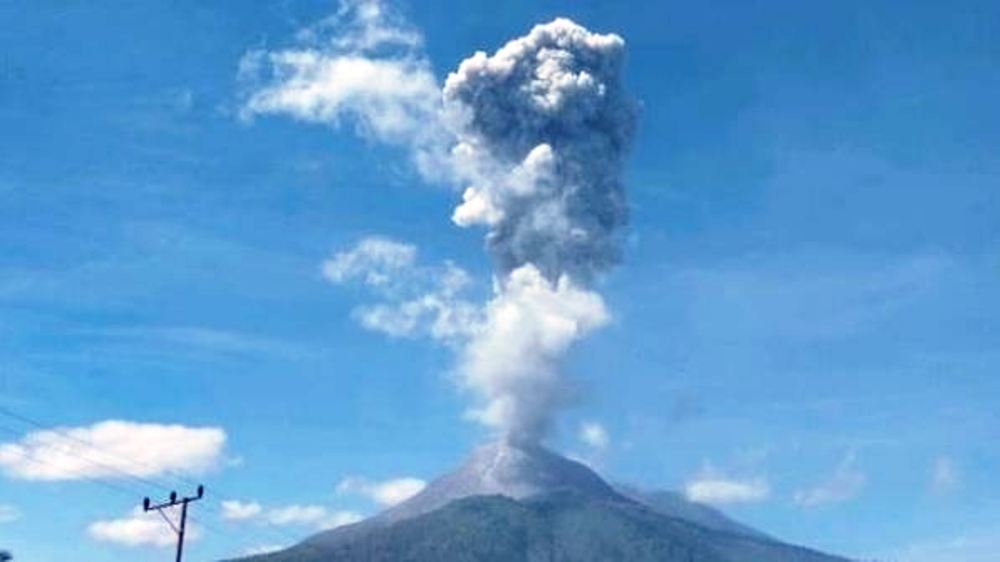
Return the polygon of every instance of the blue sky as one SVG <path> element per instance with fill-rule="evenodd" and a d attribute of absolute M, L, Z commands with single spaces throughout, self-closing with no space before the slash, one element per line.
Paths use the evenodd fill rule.
<path fill-rule="evenodd" d="M 596 282 L 612 316 L 609 324 L 572 348 L 563 365 L 578 393 L 548 441 L 555 449 L 585 459 L 611 478 L 664 489 L 725 482 L 742 493 L 716 498 L 724 510 L 779 537 L 843 554 L 916 562 L 986 562 L 1000 547 L 1000 381 L 996 373 L 1000 324 L 1000 158 L 998 5 L 990 2 L 683 3 L 551 2 L 501 4 L 471 1 L 395 4 L 424 38 L 426 56 L 439 80 L 477 49 L 491 51 L 557 15 L 626 40 L 625 86 L 639 102 L 638 130 L 625 178 L 631 211 L 622 264 Z M 148 479 L 170 487 L 205 481 L 212 499 L 193 511 L 207 525 L 189 550 L 193 559 L 213 559 L 304 537 L 325 520 L 375 512 L 393 483 L 432 478 L 455 464 L 489 431 L 462 419 L 469 401 L 451 382 L 453 351 L 424 338 L 388 338 L 358 326 L 356 308 L 371 300 L 361 289 L 332 285 L 321 273 L 323 261 L 375 234 L 416 246 L 422 264 L 451 261 L 470 273 L 474 291 L 488 293 L 491 273 L 480 230 L 454 228 L 449 218 L 461 193 L 417 174 L 406 151 L 354 131 L 271 116 L 243 119 L 238 67 L 248 52 L 289 48 L 299 31 L 337 11 L 329 1 L 98 3 L 69 1 L 0 4 L 0 254 L 0 406 L 48 426 L 85 430 L 105 420 L 181 425 L 194 432 L 179 448 L 223 430 L 226 445 L 180 456 L 174 470 L 207 458 L 211 467 L 181 481 L 175 472 L 154 471 Z M 15 459 L 0 467 L 0 544 L 25 560 L 132 561 L 142 549 L 95 538 L 93 523 L 126 519 L 144 495 L 164 492 L 114 474 L 43 479 L 27 477 Z M 0 443 L 18 444 L 37 427 L 0 415 Z M 226 519 L 218 499 L 259 505 L 259 513 Z M 578 438 L 583 423 L 600 424 L 608 441 Z"/>

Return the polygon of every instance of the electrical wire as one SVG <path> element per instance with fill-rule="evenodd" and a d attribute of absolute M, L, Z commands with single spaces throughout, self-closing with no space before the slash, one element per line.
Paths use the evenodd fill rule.
<path fill-rule="evenodd" d="M 128 485 L 105 477 L 83 474 L 73 475 L 74 479 L 85 481 L 105 488 L 128 497 L 133 501 L 138 497 L 146 497 L 146 491 L 136 485 L 152 486 L 167 491 L 173 490 L 169 487 L 163 484 L 141 476 L 133 474 L 111 465 L 97 461 L 89 457 L 83 456 L 61 442 L 64 453 L 103 470 L 113 472 Z M 206 521 L 189 513 L 188 519 L 200 528 L 209 530 L 228 539 L 232 543 L 244 546 L 243 538 Z M 53 467 L 58 465 L 38 458 L 36 451 L 20 450 L 22 459 L 35 465 Z M 0 430 L 15 436 L 21 435 L 22 431 L 5 425 L 0 425 Z M 65 435 L 93 450 L 101 451 L 98 447 L 81 440 L 72 438 L 74 436 Z M 42 425 L 42 430 L 49 431 Z"/>
<path fill-rule="evenodd" d="M 114 460 L 120 463 L 142 469 L 143 474 L 154 472 L 156 468 L 133 459 L 124 459 L 108 452 L 85 440 L 81 439 L 59 427 L 45 424 L 37 420 L 0 406 L 0 415 L 13 419 L 33 427 L 37 430 L 54 433 L 87 449 L 101 453 L 105 458 Z M 120 467 L 85 456 L 62 443 L 66 453 L 103 470 L 115 474 L 128 481 L 154 487 L 164 491 L 172 492 L 175 488 L 145 476 L 127 471 Z M 82 475 L 77 478 L 110 488 L 133 497 L 146 495 L 141 491 L 122 487 L 107 480 L 91 476 Z M 298 544 L 302 539 L 291 534 L 265 519 L 263 528 L 275 538 Z M 200 518 L 189 515 L 188 519 L 202 527 L 232 538 L 232 534 L 215 526 Z M 175 480 L 192 485 L 199 485 L 193 480 L 175 471 L 169 471 Z M 215 505 L 220 512 L 223 508 L 222 501 L 207 497 L 207 503 Z M 20 435 L 20 431 L 1 425 L 0 429 L 15 435 Z M 227 495 L 216 486 L 212 486 L 222 497 Z M 316 546 L 303 542 L 300 546 L 316 548 Z M 34 464 L 47 464 L 34 458 Z"/>

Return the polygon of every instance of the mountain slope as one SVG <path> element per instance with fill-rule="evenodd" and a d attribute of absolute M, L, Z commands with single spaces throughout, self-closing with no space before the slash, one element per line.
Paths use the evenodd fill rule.
<path fill-rule="evenodd" d="M 707 505 L 690 501 L 677 492 L 667 491 L 652 491 L 640 490 L 634 487 L 622 484 L 615 484 L 615 490 L 622 495 L 643 504 L 664 515 L 691 522 L 713 530 L 765 539 L 771 539 L 765 533 L 733 520 L 721 512 Z"/>
<path fill-rule="evenodd" d="M 585 496 L 599 498 L 619 498 L 619 494 L 595 473 L 583 465 L 551 452 L 535 444 L 518 444 L 504 439 L 475 449 L 465 463 L 456 470 L 433 481 L 419 494 L 377 516 L 382 521 L 397 521 L 435 510 L 454 500 L 472 496 L 500 495 L 517 500 L 559 491 L 573 491 Z"/>
<path fill-rule="evenodd" d="M 343 540 L 331 541 L 321 535 L 289 550 L 251 559 L 255 562 L 426 562 L 446 560 L 456 562 L 594 562 L 617 561 L 642 562 L 847 562 L 843 559 L 772 541 L 715 531 L 684 521 L 663 516 L 639 504 L 596 500 L 568 492 L 557 492 L 519 501 L 501 496 L 478 496 L 457 500 L 438 510 L 389 525 L 376 526 Z"/>
<path fill-rule="evenodd" d="M 621 494 L 584 466 L 539 447 L 502 442 L 477 449 L 461 468 L 434 481 L 421 493 L 398 506 L 365 521 L 318 534 L 285 551 L 243 559 L 248 562 L 429 562 L 433 561 L 482 562 L 847 562 L 845 559 L 778 542 L 707 507 L 695 505 L 679 497 L 643 494 L 624 487 Z"/>

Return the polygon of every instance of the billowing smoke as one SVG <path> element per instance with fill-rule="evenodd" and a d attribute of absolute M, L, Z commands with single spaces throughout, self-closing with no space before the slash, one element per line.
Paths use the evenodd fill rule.
<path fill-rule="evenodd" d="M 535 441 L 544 436 L 556 411 L 567 403 L 570 393 L 559 363 L 571 345 L 608 321 L 609 315 L 604 302 L 597 293 L 579 287 L 565 274 L 555 282 L 547 280 L 534 265 L 527 264 L 498 279 L 494 297 L 486 306 L 485 318 L 461 353 L 459 374 L 464 385 L 480 396 L 482 404 L 469 412 L 469 417 L 490 426 L 499 428 L 518 440 Z"/>
<path fill-rule="evenodd" d="M 628 220 L 622 174 L 635 123 L 635 106 L 620 84 L 625 42 L 619 36 L 595 34 L 565 18 L 534 27 L 526 36 L 511 41 L 490 56 L 480 51 L 460 64 L 440 88 L 433 79 L 419 34 L 375 0 L 345 2 L 339 14 L 317 29 L 334 35 L 323 39 L 315 28 L 300 39 L 306 43 L 299 49 L 248 54 L 243 66 L 243 79 L 253 70 L 243 114 L 281 113 L 337 126 L 345 116 L 354 119 L 368 136 L 409 147 L 419 170 L 430 180 L 446 180 L 464 190 L 451 218 L 456 225 L 486 227 L 486 246 L 496 267 L 493 298 L 479 307 L 461 295 L 468 276 L 452 264 L 429 266 L 417 264 L 415 247 L 383 239 L 367 239 L 327 261 L 327 277 L 336 284 L 357 280 L 375 290 L 384 302 L 355 311 L 364 326 L 397 337 L 427 335 L 457 349 L 456 381 L 477 400 L 467 416 L 519 440 L 540 440 L 571 393 L 560 365 L 571 345 L 610 321 L 605 301 L 591 287 L 599 274 L 618 261 L 620 229 Z M 388 266 L 395 280 L 414 279 L 417 290 L 377 283 Z"/>
<path fill-rule="evenodd" d="M 609 316 L 601 297 L 584 286 L 619 258 L 618 231 L 628 217 L 621 176 L 623 163 L 633 132 L 634 106 L 619 84 L 625 42 L 616 35 L 597 35 L 564 18 L 535 27 L 527 36 L 513 40 L 489 57 L 481 51 L 463 62 L 447 79 L 443 90 L 444 112 L 457 140 L 451 152 L 456 173 L 471 182 L 452 218 L 459 226 L 482 225 L 487 226 L 487 246 L 497 267 L 496 295 L 486 308 L 486 320 L 463 351 L 460 371 L 466 384 L 486 398 L 483 407 L 473 411 L 474 418 L 531 441 L 544 434 L 553 414 L 569 395 L 558 362 L 573 343 L 606 323 Z"/>
<path fill-rule="evenodd" d="M 461 226 L 480 224 L 488 226 L 487 244 L 501 274 L 531 263 L 553 282 L 566 273 L 577 280 L 587 280 L 618 260 L 617 230 L 625 223 L 627 215 L 622 178 L 623 162 L 633 134 L 634 104 L 623 92 L 620 80 L 625 41 L 615 35 L 597 35 L 566 19 L 558 19 L 548 24 L 536 26 L 527 36 L 513 40 L 491 56 L 480 52 L 465 60 L 447 79 L 443 92 L 445 110 L 458 139 L 453 151 L 457 168 L 474 183 L 463 193 L 463 203 L 454 211 L 453 220 Z"/>

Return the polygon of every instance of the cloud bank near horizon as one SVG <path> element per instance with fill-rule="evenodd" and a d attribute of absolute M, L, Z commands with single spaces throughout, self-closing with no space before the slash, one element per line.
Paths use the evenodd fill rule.
<path fill-rule="evenodd" d="M 450 263 L 439 270 L 440 283 L 408 296 L 391 280 L 428 276 L 414 264 L 415 248 L 387 239 L 369 238 L 331 258 L 324 266 L 324 275 L 334 283 L 359 282 L 388 302 L 355 311 L 363 326 L 395 336 L 428 335 L 457 348 L 456 381 L 476 399 L 467 416 L 518 440 L 539 441 L 570 394 L 561 359 L 574 344 L 608 323 L 611 315 L 593 282 L 620 259 L 620 231 L 628 219 L 622 173 L 635 128 L 636 106 L 620 84 L 625 42 L 618 35 L 594 33 L 563 17 L 534 27 L 524 36 L 511 40 L 491 55 L 480 51 L 465 60 L 439 85 L 424 51 L 422 34 L 381 2 L 374 0 L 343 1 L 337 14 L 300 34 L 295 48 L 247 53 L 239 71 L 245 94 L 242 116 L 277 114 L 338 127 L 350 121 L 363 136 L 409 149 L 417 169 L 428 181 L 449 183 L 463 191 L 451 218 L 457 227 L 484 227 L 486 248 L 494 266 L 493 294 L 485 304 L 475 304 L 460 296 L 465 272 Z"/>

